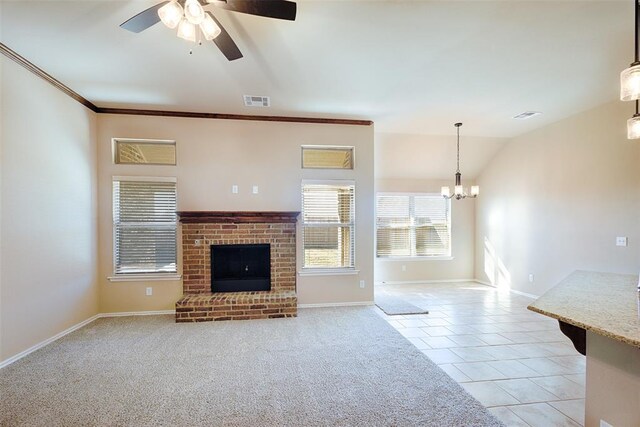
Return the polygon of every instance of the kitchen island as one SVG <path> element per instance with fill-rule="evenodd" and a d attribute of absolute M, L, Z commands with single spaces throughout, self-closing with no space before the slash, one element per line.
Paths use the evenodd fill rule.
<path fill-rule="evenodd" d="M 586 384 L 585 425 L 597 427 L 610 425 L 615 427 L 640 426 L 640 327 L 638 287 L 638 276 L 584 271 L 576 271 L 570 275 L 531 304 L 528 308 L 533 311 L 557 319 L 562 327 L 563 332 L 572 339 L 576 348 L 580 350 L 582 338 L 583 352 L 585 337 L 587 363 Z"/>

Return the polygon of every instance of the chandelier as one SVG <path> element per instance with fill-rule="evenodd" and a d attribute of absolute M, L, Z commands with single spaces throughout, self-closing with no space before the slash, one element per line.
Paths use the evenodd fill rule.
<path fill-rule="evenodd" d="M 621 87 L 620 94 L 621 101 L 635 101 L 635 113 L 632 118 L 628 119 L 627 124 L 627 133 L 628 139 L 636 139 L 640 138 L 640 115 L 639 111 L 640 85 L 640 55 L 638 35 L 639 15 L 640 6 L 638 0 L 634 0 L 635 16 L 635 51 L 634 62 L 630 64 L 629 68 L 625 69 L 620 76 Z"/>
<path fill-rule="evenodd" d="M 457 170 L 455 176 L 455 183 L 454 192 L 452 195 L 448 186 L 441 187 L 441 193 L 444 198 L 449 199 L 454 198 L 458 200 L 466 198 L 476 198 L 479 194 L 479 186 L 471 186 L 470 194 L 466 194 L 466 189 L 462 186 L 461 181 L 461 176 L 459 164 L 460 164 L 460 128 L 462 125 L 462 123 L 454 123 L 457 130 Z"/>
<path fill-rule="evenodd" d="M 197 34 L 199 28 L 206 40 L 212 40 L 220 34 L 221 30 L 214 20 L 209 12 L 205 12 L 202 6 L 198 0 L 188 0 L 184 1 L 184 8 L 178 1 L 174 0 L 158 9 L 158 15 L 163 23 L 169 28 L 173 29 L 178 28 L 176 36 L 195 43 Z"/>

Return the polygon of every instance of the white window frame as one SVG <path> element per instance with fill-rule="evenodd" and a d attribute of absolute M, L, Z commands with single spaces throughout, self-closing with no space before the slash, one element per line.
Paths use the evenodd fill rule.
<path fill-rule="evenodd" d="M 300 190 L 302 195 L 304 185 L 322 185 L 345 186 L 353 186 L 354 190 L 353 217 L 353 221 L 351 225 L 353 244 L 353 251 L 352 256 L 353 262 L 353 266 L 345 267 L 306 267 L 304 264 L 304 210 L 302 212 L 300 225 L 302 229 L 301 237 L 302 241 L 302 267 L 299 273 L 302 276 L 327 275 L 345 275 L 358 274 L 360 270 L 356 270 L 357 261 L 356 257 L 357 253 L 356 249 L 357 243 L 356 237 L 357 233 L 356 224 L 356 213 L 357 209 L 356 196 L 356 180 L 318 180 L 306 179 L 301 182 Z M 331 224 L 335 226 L 339 224 Z"/>
<path fill-rule="evenodd" d="M 378 196 L 407 196 L 411 197 L 420 196 L 425 196 L 442 197 L 441 193 L 427 192 L 420 193 L 416 192 L 377 192 L 375 202 L 375 232 L 375 259 L 379 261 L 442 261 L 453 260 L 452 223 L 452 216 L 451 218 L 452 206 L 451 199 L 447 200 L 448 206 L 447 214 L 448 234 L 449 246 L 448 254 L 444 255 L 433 255 L 389 256 L 382 256 L 378 255 L 378 240 L 377 236 L 378 226 Z"/>
<path fill-rule="evenodd" d="M 112 275 L 107 278 L 111 281 L 116 282 L 149 281 L 153 280 L 156 281 L 180 280 L 179 268 L 178 233 L 178 220 L 176 220 L 176 272 L 152 272 L 130 273 L 116 273 L 116 236 L 115 219 L 113 215 L 113 209 L 114 203 L 112 190 L 111 213 L 112 211 Z M 177 177 L 126 176 L 112 176 L 112 189 L 114 182 L 119 181 L 150 182 L 168 182 L 176 184 L 176 204 L 177 202 Z"/>

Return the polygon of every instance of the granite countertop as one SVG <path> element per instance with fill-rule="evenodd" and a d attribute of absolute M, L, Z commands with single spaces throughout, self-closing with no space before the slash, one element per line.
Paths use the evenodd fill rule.
<path fill-rule="evenodd" d="M 638 276 L 584 271 L 575 271 L 527 307 L 528 309 L 616 340 L 635 346 L 640 348 L 640 311 L 638 287 Z"/>

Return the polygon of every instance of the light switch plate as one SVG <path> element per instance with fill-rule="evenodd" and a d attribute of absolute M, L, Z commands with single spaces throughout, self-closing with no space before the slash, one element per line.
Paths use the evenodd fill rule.
<path fill-rule="evenodd" d="M 259 187 L 257 185 L 253 185 L 252 189 L 252 193 L 254 194 L 258 194 L 259 190 Z"/>
<path fill-rule="evenodd" d="M 628 243 L 627 237 L 617 237 L 616 240 L 616 246 L 620 246 L 625 247 L 627 246 L 627 241 Z"/>
<path fill-rule="evenodd" d="M 152 287 L 146 287 L 146 296 L 151 296 L 153 291 Z"/>
<path fill-rule="evenodd" d="M 239 190 L 238 189 L 238 185 L 232 185 L 232 193 L 234 194 L 238 194 Z"/>

